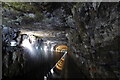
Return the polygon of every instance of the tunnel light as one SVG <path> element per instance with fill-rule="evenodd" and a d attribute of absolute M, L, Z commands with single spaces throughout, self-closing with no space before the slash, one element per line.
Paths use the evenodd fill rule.
<path fill-rule="evenodd" d="M 34 44 L 36 40 L 36 38 L 32 35 L 29 36 L 29 37 L 31 41 L 32 44 Z"/>
<path fill-rule="evenodd" d="M 13 40 L 10 42 L 10 46 L 16 46 L 17 44 L 15 40 Z"/>
<path fill-rule="evenodd" d="M 46 52 L 48 50 L 47 45 L 44 45 L 44 51 Z"/>
<path fill-rule="evenodd" d="M 29 41 L 29 39 L 24 39 L 21 45 L 22 46 L 26 48 L 31 52 L 33 52 L 33 48 Z"/>
<path fill-rule="evenodd" d="M 37 47 L 36 45 L 36 49 L 39 49 L 38 45 Z"/>
<path fill-rule="evenodd" d="M 45 42 L 48 46 L 50 43 L 53 43 L 53 41 L 49 41 L 49 40 Z"/>
<path fill-rule="evenodd" d="M 47 41 L 48 44 L 52 42 L 51 41 Z"/>
<path fill-rule="evenodd" d="M 53 51 L 53 47 L 51 47 L 51 53 Z"/>
<path fill-rule="evenodd" d="M 56 37 L 53 35 L 49 35 L 53 33 L 51 31 L 47 31 L 47 32 L 43 30 L 41 31 L 31 31 L 25 30 L 21 30 L 21 31 L 20 35 L 21 34 L 33 35 L 39 37 L 45 37 L 43 38 L 48 37 Z"/>

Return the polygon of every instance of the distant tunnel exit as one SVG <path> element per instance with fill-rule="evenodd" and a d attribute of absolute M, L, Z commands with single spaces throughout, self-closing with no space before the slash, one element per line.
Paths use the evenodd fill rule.
<path fill-rule="evenodd" d="M 54 50 L 55 48 L 55 52 L 60 52 L 67 51 L 68 50 L 68 46 L 66 45 L 59 45 L 55 46 Z"/>

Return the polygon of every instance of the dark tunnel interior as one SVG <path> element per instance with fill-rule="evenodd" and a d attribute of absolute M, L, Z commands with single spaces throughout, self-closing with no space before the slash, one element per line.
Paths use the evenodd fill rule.
<path fill-rule="evenodd" d="M 120 79 L 120 26 L 120 2 L 2 2 L 2 25 L 0 26 L 2 30 L 2 80 L 20 80 L 24 79 L 29 80 L 39 80 L 43 79 L 46 80 L 59 79 L 66 80 L 72 78 L 78 79 L 79 78 L 84 78 L 85 80 L 89 80 L 98 78 L 103 79 L 111 78 L 116 79 Z"/>

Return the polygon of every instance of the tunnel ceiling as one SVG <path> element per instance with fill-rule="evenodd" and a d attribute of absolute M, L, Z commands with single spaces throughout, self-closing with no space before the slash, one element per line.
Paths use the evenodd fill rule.
<path fill-rule="evenodd" d="M 56 4 L 57 3 L 26 3 L 22 2 L 24 3 L 5 3 L 1 4 L 3 5 L 3 26 L 8 27 L 15 28 L 20 31 L 20 34 L 29 34 L 33 35 L 33 34 L 37 37 L 46 38 L 46 39 L 62 41 L 68 40 L 66 39 L 66 35 L 70 29 L 70 24 L 74 25 L 73 23 L 69 22 L 68 21 L 69 25 L 67 23 L 68 19 L 71 19 L 72 22 L 71 16 L 68 16 L 67 14 L 68 12 L 66 11 L 70 11 L 69 8 L 70 7 L 74 6 L 73 5 L 72 3 L 62 3 L 58 4 L 60 6 L 54 7 Z M 62 8 L 66 5 L 69 5 L 68 8 Z M 33 9 L 35 10 L 30 10 Z M 54 38 L 57 37 L 56 39 Z M 9 6 L 9 10 L 8 8 Z M 7 14 L 8 13 L 10 14 Z M 9 16 L 10 15 L 12 16 Z M 67 17 L 69 18 L 66 18 Z"/>
<path fill-rule="evenodd" d="M 70 28 L 66 21 L 68 19 L 64 18 L 68 16 L 67 14 L 67 11 L 66 10 L 70 11 L 69 8 L 69 6 L 68 7 L 67 9 L 62 7 L 66 5 L 67 4 L 66 3 L 61 3 L 57 5 L 59 6 L 55 7 L 53 7 L 57 4 L 55 3 L 3 3 L 4 8 L 3 9 L 3 24 L 7 25 L 7 24 L 12 27 L 15 26 L 13 27 L 24 28 L 31 29 L 32 27 L 32 31 L 34 29 L 40 29 L 57 30 L 65 30 L 66 28 Z M 72 3 L 70 3 L 71 6 L 70 7 L 72 6 Z M 68 2 L 67 5 L 68 5 L 70 4 Z M 7 7 L 9 7 L 9 11 L 8 9 Z M 11 15 L 11 16 L 8 15 L 12 14 Z M 53 9 L 50 8 L 52 7 Z M 33 9 L 35 10 L 30 10 Z M 34 9 L 35 8 L 37 9 Z M 10 14 L 7 14 L 8 13 Z"/>

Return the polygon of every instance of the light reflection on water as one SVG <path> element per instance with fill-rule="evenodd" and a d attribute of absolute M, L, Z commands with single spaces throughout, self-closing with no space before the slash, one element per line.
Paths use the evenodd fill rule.
<path fill-rule="evenodd" d="M 28 64 L 28 68 L 31 64 L 31 67 L 36 65 L 37 66 L 42 66 L 42 64 L 43 64 L 47 67 L 43 69 L 45 69 L 49 68 L 50 70 L 62 56 L 64 54 L 62 54 L 55 52 L 53 46 L 54 48 L 55 44 L 53 45 L 50 43 L 46 43 L 49 41 L 43 41 L 35 39 L 37 40 L 33 39 L 30 39 L 33 37 L 29 37 L 25 39 L 22 41 L 21 47 L 22 46 L 23 47 L 26 57 L 27 60 L 29 65 Z"/>
<path fill-rule="evenodd" d="M 21 45 L 23 48 L 26 53 L 27 51 L 27 56 L 28 54 L 31 58 L 35 59 L 39 58 L 39 61 L 42 56 L 42 59 L 49 60 L 49 59 L 53 60 L 58 58 L 60 55 L 61 54 L 56 54 L 58 53 L 54 52 L 53 46 L 49 45 L 51 44 L 49 43 L 50 44 L 42 42 L 42 45 L 40 41 L 39 43 L 36 39 L 36 41 L 34 40 L 33 42 L 33 38 L 32 40 L 29 36 L 29 38 L 23 40 Z"/>
<path fill-rule="evenodd" d="M 34 41 L 30 41 L 30 38 L 28 38 L 23 40 L 21 45 L 23 48 L 25 52 L 28 52 L 26 54 L 30 56 L 31 58 L 35 59 L 39 58 L 39 56 L 41 52 L 41 50 L 39 49 L 41 49 L 38 44 L 40 44 L 35 41 L 33 42 Z M 33 39 L 31 39 L 31 40 L 32 40 Z"/>

